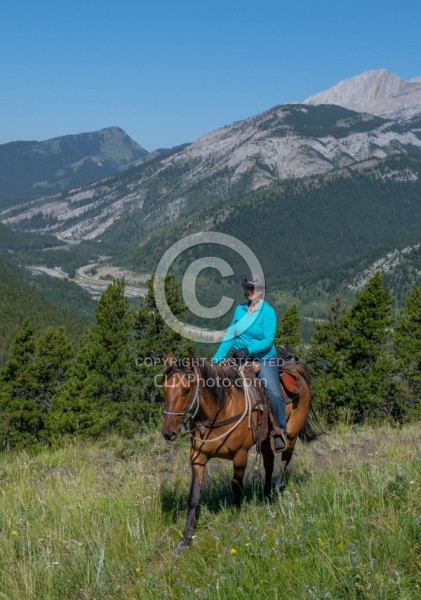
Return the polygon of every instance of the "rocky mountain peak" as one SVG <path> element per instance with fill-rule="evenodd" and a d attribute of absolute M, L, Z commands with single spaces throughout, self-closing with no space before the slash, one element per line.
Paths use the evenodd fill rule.
<path fill-rule="evenodd" d="M 411 117 L 421 113 L 421 75 L 409 80 L 403 79 L 397 75 L 384 69 L 366 71 L 354 77 L 342 81 L 329 89 L 316 94 L 308 98 L 304 103 L 313 105 L 328 104 L 333 104 L 360 112 L 367 112 L 379 116 L 399 119 Z"/>

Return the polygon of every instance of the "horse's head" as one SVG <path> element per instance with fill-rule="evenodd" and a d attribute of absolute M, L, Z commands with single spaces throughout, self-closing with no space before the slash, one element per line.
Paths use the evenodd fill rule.
<path fill-rule="evenodd" d="M 164 417 L 161 432 L 164 438 L 169 441 L 174 441 L 179 433 L 183 424 L 187 422 L 190 416 L 198 407 L 198 380 L 197 371 L 193 362 L 195 357 L 190 352 L 188 358 L 176 361 L 170 356 L 166 356 L 165 360 L 166 368 L 164 376 L 163 388 L 165 399 Z"/>

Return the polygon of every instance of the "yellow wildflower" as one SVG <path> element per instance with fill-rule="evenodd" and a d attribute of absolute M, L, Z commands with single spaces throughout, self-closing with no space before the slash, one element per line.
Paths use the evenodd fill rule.
<path fill-rule="evenodd" d="M 233 547 L 230 551 L 231 555 L 235 555 L 237 552 L 238 551 L 234 548 Z"/>
<path fill-rule="evenodd" d="M 138 575 L 139 574 L 141 570 L 138 566 L 137 568 L 136 566 L 135 571 Z"/>
<path fill-rule="evenodd" d="M 13 536 L 16 536 L 17 535 L 17 531 L 13 530 L 12 533 Z"/>
<path fill-rule="evenodd" d="M 325 544 L 324 543 L 322 539 L 320 538 L 318 538 L 317 542 L 318 540 L 318 542 L 321 546 Z"/>

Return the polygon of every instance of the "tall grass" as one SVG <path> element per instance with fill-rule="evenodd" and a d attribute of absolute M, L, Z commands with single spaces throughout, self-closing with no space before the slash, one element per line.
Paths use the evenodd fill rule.
<path fill-rule="evenodd" d="M 129 441 L 117 438 L 87 445 L 70 442 L 55 450 L 47 450 L 35 456 L 3 454 L 0 459 L 0 599 L 75 599 L 212 598 L 219 599 L 266 598 L 294 600 L 328 598 L 335 600 L 373 598 L 411 600 L 421 597 L 421 427 L 409 426 L 405 428 L 351 431 L 346 427 L 309 447 L 298 446 L 285 492 L 269 505 L 261 500 L 261 460 L 251 453 L 243 506 L 240 514 L 230 506 L 231 463 L 211 462 L 203 492 L 200 518 L 191 549 L 179 547 L 185 523 L 189 485 L 188 444 L 181 441 L 169 446 L 156 434 Z"/>

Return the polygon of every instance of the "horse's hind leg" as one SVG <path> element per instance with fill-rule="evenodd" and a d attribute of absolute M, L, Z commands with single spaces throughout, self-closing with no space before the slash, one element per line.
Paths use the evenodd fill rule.
<path fill-rule="evenodd" d="M 264 495 L 266 499 L 270 500 L 272 495 L 272 479 L 274 464 L 274 454 L 272 450 L 269 436 L 264 440 L 262 441 L 261 448 L 263 459 L 263 463 L 265 472 Z"/>
<path fill-rule="evenodd" d="M 243 483 L 244 475 L 247 464 L 247 451 L 245 450 L 238 451 L 233 460 L 234 471 L 233 478 L 231 483 L 234 497 L 234 502 L 238 509 L 240 508 L 241 504 L 243 489 Z"/>
<path fill-rule="evenodd" d="M 200 499 L 201 489 L 204 477 L 207 460 L 206 456 L 194 454 L 194 462 L 191 463 L 192 471 L 192 478 L 188 506 L 188 514 L 186 526 L 184 533 L 183 540 L 185 543 L 189 543 L 192 539 L 194 530 L 196 525 L 196 514 Z"/>
<path fill-rule="evenodd" d="M 276 480 L 275 485 L 275 491 L 281 493 L 285 487 L 285 474 L 293 453 L 294 447 L 288 449 L 282 453 L 281 466 L 280 471 Z"/>

